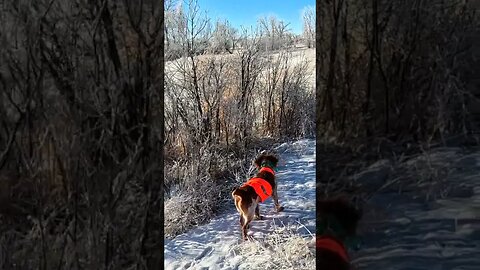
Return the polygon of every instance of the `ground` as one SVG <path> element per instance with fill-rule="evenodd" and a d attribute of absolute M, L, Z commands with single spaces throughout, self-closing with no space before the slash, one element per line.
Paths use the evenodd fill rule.
<path fill-rule="evenodd" d="M 315 231 L 315 140 L 301 140 L 295 142 L 282 144 L 275 148 L 280 157 L 279 167 L 276 175 L 279 186 L 278 190 L 280 203 L 285 207 L 285 211 L 280 213 L 274 211 L 273 202 L 271 198 L 261 205 L 261 212 L 266 220 L 257 220 L 252 222 L 249 234 L 254 239 L 244 243 L 241 239 L 239 216 L 234 207 L 233 200 L 229 210 L 212 219 L 210 223 L 196 228 L 171 240 L 165 239 L 165 269 L 172 269 L 314 269 L 314 250 L 308 247 L 312 242 Z"/>

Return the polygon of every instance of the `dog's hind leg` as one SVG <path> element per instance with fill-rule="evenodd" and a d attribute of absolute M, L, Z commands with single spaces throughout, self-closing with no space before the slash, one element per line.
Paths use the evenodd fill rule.
<path fill-rule="evenodd" d="M 247 233 L 246 230 L 245 223 L 244 225 L 245 220 L 242 214 L 240 216 L 240 228 L 242 236 L 242 239 L 245 240 L 246 238 Z"/>
<path fill-rule="evenodd" d="M 247 240 L 248 236 L 247 234 L 249 227 L 250 222 L 253 220 L 255 212 L 255 209 L 258 203 L 258 201 L 252 201 L 247 207 L 243 208 L 243 212 L 242 214 L 243 220 L 244 222 L 242 227 L 243 237 L 244 240 Z"/>
<path fill-rule="evenodd" d="M 242 226 L 243 236 L 243 240 L 247 240 L 248 239 L 248 235 L 247 234 L 250 227 L 250 224 L 251 220 L 247 220 L 243 227 Z"/>
<path fill-rule="evenodd" d="M 245 229 L 244 234 L 245 240 L 247 237 L 247 230 L 249 229 L 251 221 L 253 220 L 255 215 L 255 211 L 258 205 L 258 201 L 254 200 L 249 206 L 246 210 L 244 214 L 246 215 L 244 216 L 245 222 Z"/>
<path fill-rule="evenodd" d="M 242 236 L 243 240 L 247 240 L 247 234 L 249 227 L 250 219 L 249 221 L 248 216 L 243 216 L 243 215 L 241 216 L 242 224 L 241 223 Z"/>
<path fill-rule="evenodd" d="M 245 210 L 246 210 L 242 204 L 242 197 L 234 194 L 239 191 L 238 190 L 238 189 L 233 192 L 232 193 L 232 197 L 233 195 L 235 201 L 235 205 L 240 215 L 239 220 L 240 225 L 240 229 L 242 233 L 242 238 L 245 239 L 246 237 L 246 230 L 245 223 L 246 221 L 244 216 L 245 214 Z"/>
<path fill-rule="evenodd" d="M 246 226 L 242 226 L 242 238 L 243 240 L 247 240 L 248 235 L 247 234 L 247 230 Z"/>

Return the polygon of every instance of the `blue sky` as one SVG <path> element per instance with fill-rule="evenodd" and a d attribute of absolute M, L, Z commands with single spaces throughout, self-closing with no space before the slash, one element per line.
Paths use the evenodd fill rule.
<path fill-rule="evenodd" d="M 290 23 L 289 28 L 295 33 L 300 34 L 302 29 L 301 14 L 302 9 L 307 6 L 315 6 L 315 0 L 248 0 L 244 1 L 238 0 L 198 0 L 198 4 L 201 10 L 204 10 L 208 12 L 208 16 L 214 20 L 218 18 L 221 19 L 226 19 L 236 28 L 240 28 L 241 25 L 248 27 L 257 23 L 257 19 L 262 16 L 276 15 L 279 19 Z"/>

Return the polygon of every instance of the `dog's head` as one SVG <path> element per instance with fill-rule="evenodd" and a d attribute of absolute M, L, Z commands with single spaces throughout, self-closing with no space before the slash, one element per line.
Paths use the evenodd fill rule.
<path fill-rule="evenodd" d="M 317 224 L 321 227 L 316 229 L 319 230 L 319 234 L 323 234 L 327 230 L 333 231 L 337 237 L 344 241 L 348 238 L 355 237 L 357 233 L 357 227 L 361 217 L 361 212 L 344 196 L 337 196 L 339 197 L 321 200 L 317 200 Z"/>
<path fill-rule="evenodd" d="M 268 166 L 269 167 L 274 168 L 276 167 L 278 162 L 278 158 L 275 155 L 266 153 L 267 152 L 262 152 L 253 162 L 257 169 L 259 169 L 264 166 Z"/>

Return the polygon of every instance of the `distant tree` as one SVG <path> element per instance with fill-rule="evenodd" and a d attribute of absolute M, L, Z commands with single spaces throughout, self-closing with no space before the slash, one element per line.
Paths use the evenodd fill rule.
<path fill-rule="evenodd" d="M 315 47 L 315 10 L 313 6 L 306 6 L 302 11 L 302 15 L 303 29 L 302 33 L 303 39 L 306 43 L 308 48 Z"/>
<path fill-rule="evenodd" d="M 282 47 L 284 47 L 286 42 L 288 38 L 289 28 L 289 24 L 279 19 L 273 15 L 268 17 L 263 17 L 258 20 L 258 24 L 264 45 L 265 51 L 270 51 L 277 50 Z"/>
<path fill-rule="evenodd" d="M 230 25 L 230 23 L 226 20 L 218 20 L 215 25 L 215 28 L 212 35 L 211 44 L 211 50 L 215 53 L 227 51 L 232 54 L 235 49 L 238 38 L 237 33 L 238 31 Z"/>

